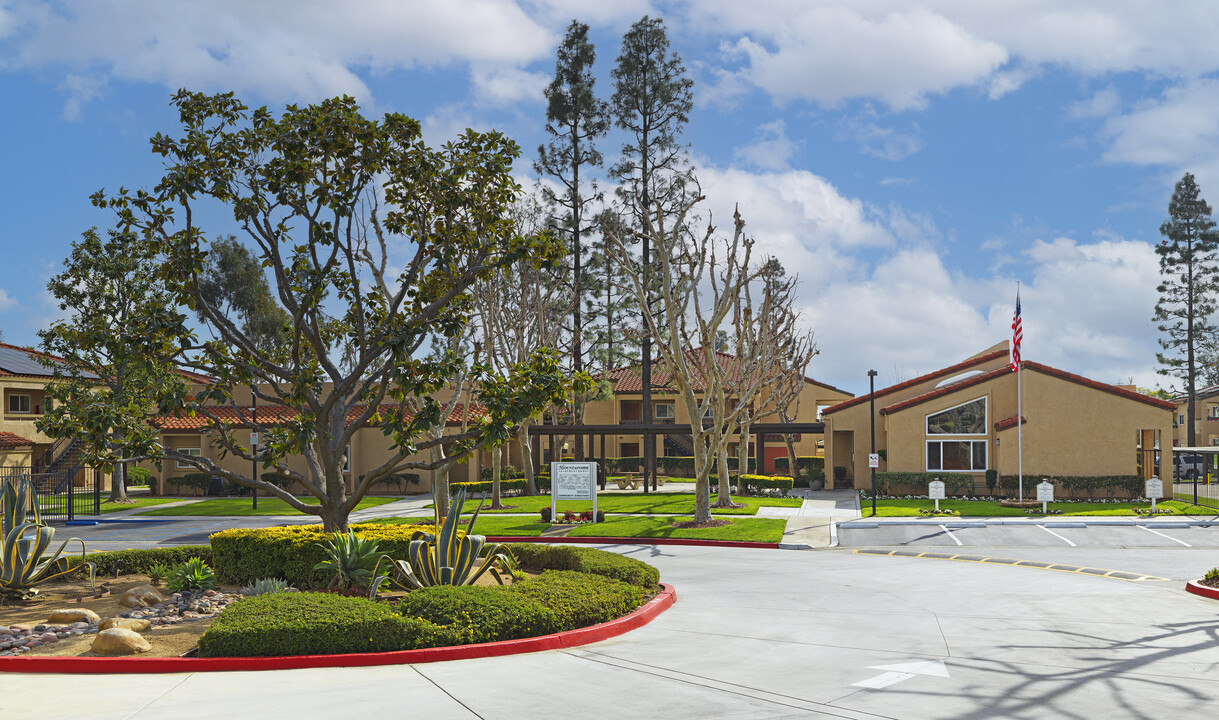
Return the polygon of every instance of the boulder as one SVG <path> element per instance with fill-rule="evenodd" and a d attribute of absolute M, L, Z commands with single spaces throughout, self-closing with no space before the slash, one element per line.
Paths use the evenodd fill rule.
<path fill-rule="evenodd" d="M 137 633 L 131 630 L 122 628 L 112 628 L 98 632 L 90 650 L 100 655 L 129 655 L 149 651 L 151 647 L 150 643 Z"/>
<path fill-rule="evenodd" d="M 125 592 L 119 601 L 123 606 L 135 608 L 136 607 L 151 607 L 165 602 L 166 599 L 157 589 L 150 585 L 145 584 L 131 588 Z"/>
<path fill-rule="evenodd" d="M 49 614 L 45 624 L 52 625 L 68 625 L 78 622 L 84 622 L 92 624 L 98 623 L 101 619 L 99 615 L 93 611 L 85 608 L 75 608 L 71 609 L 57 610 Z"/>
<path fill-rule="evenodd" d="M 105 630 L 113 628 L 120 628 L 130 630 L 138 633 L 146 631 L 151 628 L 150 620 L 131 618 L 113 617 L 101 621 L 98 626 L 99 630 Z"/>

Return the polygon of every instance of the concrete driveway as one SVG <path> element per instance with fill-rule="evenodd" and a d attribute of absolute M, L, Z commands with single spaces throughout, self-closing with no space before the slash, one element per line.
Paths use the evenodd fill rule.
<path fill-rule="evenodd" d="M 194 717 L 265 718 L 425 717 L 448 718 L 908 718 L 1147 718 L 1207 716 L 1219 702 L 1219 602 L 1185 593 L 1182 580 L 1197 577 L 1218 560 L 1212 551 L 1178 547 L 1106 550 L 1064 546 L 1016 549 L 1017 559 L 1072 562 L 1169 578 L 1163 581 L 1129 581 L 1025 567 L 911 557 L 862 555 L 849 550 L 799 551 L 630 546 L 608 548 L 654 563 L 678 592 L 678 603 L 650 625 L 609 641 L 568 651 L 395 667 L 117 677 L 0 675 L 0 718 L 137 718 Z"/>

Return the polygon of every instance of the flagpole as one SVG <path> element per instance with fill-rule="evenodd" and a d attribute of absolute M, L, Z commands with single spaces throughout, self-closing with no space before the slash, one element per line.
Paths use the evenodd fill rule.
<path fill-rule="evenodd" d="M 1018 439 L 1018 485 L 1019 501 L 1023 503 L 1023 480 L 1022 457 L 1022 428 L 1023 424 L 1022 407 L 1021 361 L 1018 349 L 1016 362 L 1017 382 L 1018 408 L 1017 417 Z M 1020 295 L 1020 284 L 1018 280 L 1017 305 L 1017 313 L 1019 313 Z M 1013 336 L 1013 343 L 1017 342 L 1017 338 Z"/>

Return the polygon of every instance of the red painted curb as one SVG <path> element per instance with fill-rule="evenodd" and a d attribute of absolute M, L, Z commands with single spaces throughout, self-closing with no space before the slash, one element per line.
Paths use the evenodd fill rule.
<path fill-rule="evenodd" d="M 660 538 L 588 537 L 551 537 L 529 536 L 518 537 L 512 536 L 488 536 L 486 541 L 497 543 L 569 543 L 592 544 L 664 545 L 752 548 L 759 549 L 778 549 L 781 544 L 757 542 L 705 540 L 681 538 Z"/>
<path fill-rule="evenodd" d="M 1186 591 L 1202 596 L 1213 599 L 1219 599 L 1219 589 L 1214 588 L 1202 585 L 1194 581 L 1187 581 Z"/>
<path fill-rule="evenodd" d="M 114 674 L 271 670 L 328 667 L 354 667 L 422 663 L 508 655 L 579 646 L 615 637 L 644 626 L 676 602 L 676 592 L 672 585 L 662 584 L 662 591 L 637 610 L 620 618 L 585 628 L 533 638 L 459 646 L 373 653 L 263 657 L 211 658 L 155 658 L 57 657 L 21 656 L 0 658 L 0 672 L 27 673 Z"/>

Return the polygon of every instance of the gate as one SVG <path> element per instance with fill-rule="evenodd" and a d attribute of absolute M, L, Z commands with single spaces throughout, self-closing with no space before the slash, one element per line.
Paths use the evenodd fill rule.
<path fill-rule="evenodd" d="M 46 524 L 61 524 L 81 516 L 100 516 L 102 478 L 100 469 L 81 466 L 49 472 L 32 472 L 30 467 L 12 467 L 0 468 L 0 482 L 7 482 L 11 479 L 28 477 L 33 481 L 42 522 Z"/>

